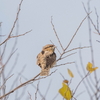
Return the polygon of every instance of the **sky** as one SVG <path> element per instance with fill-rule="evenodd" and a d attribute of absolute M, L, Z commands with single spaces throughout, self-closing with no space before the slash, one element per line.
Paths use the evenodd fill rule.
<path fill-rule="evenodd" d="M 41 51 L 43 46 L 47 44 L 51 44 L 50 40 L 56 45 L 58 49 L 62 52 L 62 50 L 56 37 L 51 24 L 51 17 L 52 15 L 54 25 L 59 38 L 64 48 L 67 46 L 73 35 L 82 21 L 86 16 L 87 15 L 82 4 L 82 2 L 83 2 L 87 10 L 87 4 L 88 0 L 23 0 L 17 24 L 16 25 L 12 34 L 13 35 L 15 35 L 17 30 L 19 34 L 23 34 L 28 31 L 32 30 L 32 31 L 24 36 L 18 37 L 17 40 L 17 44 L 15 48 L 16 51 L 10 60 L 5 69 L 5 77 L 7 77 L 13 74 L 14 74 L 7 82 L 6 92 L 8 92 L 13 88 L 21 84 L 20 79 L 22 83 L 26 81 L 25 78 L 30 79 L 37 75 L 40 71 L 41 69 L 36 64 L 36 58 L 37 54 Z M 51 73 L 57 69 L 55 73 L 48 77 L 44 79 L 40 80 L 39 85 L 39 89 L 43 96 L 44 95 L 45 95 L 48 85 L 50 86 L 49 91 L 48 91 L 46 96 L 46 100 L 53 100 L 57 93 L 58 95 L 58 90 L 62 87 L 62 83 L 63 79 L 60 74 L 61 73 L 65 78 L 69 80 L 71 79 L 67 72 L 67 68 L 69 68 L 73 73 L 75 77 L 74 77 L 70 86 L 71 90 L 74 90 L 81 79 L 76 69 L 76 68 L 75 64 L 67 64 L 67 65 L 56 67 L 51 69 Z M 15 20 L 20 0 L 1 0 L 0 3 L 0 22 L 2 22 L 2 25 L 0 29 L 1 34 L 6 35 L 0 40 L 1 42 L 5 40 L 11 29 Z M 89 39 L 88 20 L 86 19 L 83 23 L 69 47 L 68 50 L 81 46 L 90 46 Z M 29 96 L 28 92 L 32 95 L 32 100 L 36 99 L 35 98 L 36 89 L 31 85 L 33 85 L 37 86 L 38 82 L 38 81 L 37 81 L 30 84 L 29 84 L 20 89 L 16 92 L 10 94 L 8 100 L 18 98 L 18 100 L 25 100 L 29 99 Z M 95 40 L 100 40 L 100 36 L 97 34 L 95 34 L 95 30 L 93 26 L 91 25 L 92 42 L 93 44 L 94 56 L 95 66 L 99 67 L 100 63 L 99 59 L 100 55 L 99 51 L 100 49 L 100 44 Z M 57 63 L 57 64 L 61 64 L 69 62 L 76 62 L 78 66 L 81 73 L 83 74 L 82 67 L 80 61 L 79 54 L 79 50 L 78 50 L 67 53 L 66 55 L 77 52 L 77 53 L 66 58 L 58 62 Z M 95 24 L 97 19 L 95 12 L 95 7 L 97 10 L 99 16 L 100 14 L 100 1 L 98 0 L 91 0 L 90 5 L 90 11 L 93 11 L 90 15 L 92 19 Z M 89 61 L 90 63 L 91 61 L 91 52 L 89 48 L 86 48 L 81 50 L 82 57 L 83 63 L 84 69 Z M 12 49 L 15 39 L 10 39 L 7 43 L 6 51 L 4 56 L 3 63 L 5 63 Z M 78 89 L 76 93 L 76 95 L 83 91 L 85 92 L 78 97 L 77 98 L 77 100 L 84 100 L 84 95 L 87 100 L 89 100 L 89 97 L 83 84 L 81 84 Z M 12 72 L 8 75 L 8 74 L 14 63 L 16 59 L 15 59 L 18 54 L 18 58 L 17 63 Z M 59 94 L 55 100 L 61 100 L 63 99 L 61 95 Z M 23 98 L 19 99 L 20 95 L 23 90 L 24 88 Z M 37 93 L 37 100 L 41 100 L 41 96 Z M 94 82 L 94 75 L 92 72 L 91 76 Z M 59 58 L 59 54 L 56 49 L 57 58 Z M 4 45 L 1 46 L 1 51 L 3 51 L 3 49 Z M 100 69 L 96 71 L 98 76 L 99 75 L 99 71 Z M 24 66 L 24 71 L 20 72 L 23 68 Z M 18 74 L 21 72 L 21 75 Z M 48 84 L 51 82 L 51 85 Z"/>

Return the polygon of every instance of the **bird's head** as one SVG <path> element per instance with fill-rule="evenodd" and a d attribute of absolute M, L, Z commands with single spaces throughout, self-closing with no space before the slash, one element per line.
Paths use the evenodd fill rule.
<path fill-rule="evenodd" d="M 48 44 L 43 47 L 43 51 L 50 51 L 54 52 L 54 51 L 56 47 L 56 46 L 52 44 Z"/>

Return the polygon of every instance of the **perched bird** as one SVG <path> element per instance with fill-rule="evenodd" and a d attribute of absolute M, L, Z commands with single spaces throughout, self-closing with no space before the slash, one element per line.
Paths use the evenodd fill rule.
<path fill-rule="evenodd" d="M 52 68 L 56 63 L 56 55 L 54 51 L 55 51 L 55 45 L 49 44 L 45 46 L 44 46 L 42 50 L 37 56 L 37 65 L 41 67 L 41 71 L 40 76 L 44 76 L 49 75 L 50 68 Z"/>

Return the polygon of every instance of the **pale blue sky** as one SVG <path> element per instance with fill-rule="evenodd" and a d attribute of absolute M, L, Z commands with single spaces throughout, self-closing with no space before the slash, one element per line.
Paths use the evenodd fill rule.
<path fill-rule="evenodd" d="M 40 68 L 36 65 L 36 57 L 37 55 L 41 50 L 44 45 L 52 43 L 49 41 L 52 40 L 55 45 L 61 50 L 61 49 L 56 37 L 52 28 L 51 21 L 51 16 L 53 16 L 53 23 L 63 46 L 66 47 L 68 44 L 71 38 L 75 32 L 80 23 L 86 15 L 82 3 L 83 2 L 87 9 L 87 1 L 89 0 L 23 0 L 18 22 L 19 22 L 19 34 L 22 34 L 32 29 L 32 32 L 29 33 L 22 37 L 18 37 L 18 42 L 16 48 L 19 48 L 18 49 L 6 67 L 5 75 L 7 75 L 8 71 L 11 67 L 17 54 L 19 54 L 19 57 L 18 62 L 15 68 L 11 74 L 15 74 L 12 78 L 8 80 L 7 85 L 7 93 L 9 90 L 11 85 L 18 74 L 22 69 L 25 64 L 27 65 L 23 73 L 21 74 L 23 75 L 28 79 L 30 79 L 36 75 L 40 72 Z M 72 91 L 76 87 L 80 80 L 78 73 L 74 64 L 70 64 L 70 65 L 61 66 L 56 68 L 51 69 L 51 72 L 55 70 L 55 69 L 59 69 L 49 77 L 40 81 L 39 88 L 42 94 L 44 95 L 45 93 L 50 80 L 52 80 L 52 82 L 50 88 L 46 97 L 46 100 L 52 100 L 57 93 L 58 91 L 61 87 L 63 79 L 62 78 L 59 73 L 59 72 L 63 74 L 65 78 L 69 80 L 70 78 L 67 72 L 67 68 L 71 69 L 75 76 L 75 77 L 72 82 L 71 87 Z M 11 28 L 15 19 L 18 6 L 20 2 L 20 0 L 1 0 L 0 3 L 0 22 L 2 22 L 2 34 L 6 35 L 9 34 Z M 86 19 L 75 37 L 68 50 L 77 47 L 81 44 L 81 46 L 89 46 L 89 42 L 88 25 L 87 19 Z M 96 32 L 92 26 L 92 31 L 93 43 L 95 55 L 95 65 L 99 67 L 100 63 L 99 59 L 100 57 L 100 44 L 95 40 L 100 40 L 100 39 L 99 35 L 98 35 L 93 32 Z M 98 0 L 91 0 L 90 6 L 91 8 L 92 14 L 91 12 L 91 17 L 96 24 L 96 17 L 94 7 L 96 7 L 99 16 L 100 14 L 100 1 Z M 58 62 L 58 64 L 63 63 L 76 61 L 80 69 L 80 71 L 82 71 L 80 63 L 79 54 L 79 50 L 75 50 L 77 51 L 77 54 L 71 56 L 62 61 Z M 83 49 L 82 52 L 83 62 L 85 68 L 86 64 L 91 61 L 90 49 Z M 28 90 L 32 96 L 32 100 L 34 100 L 34 95 L 36 91 L 31 85 L 28 85 L 24 87 L 27 87 L 25 91 L 24 92 L 24 96 L 21 100 L 25 100 L 29 96 L 27 92 Z M 89 100 L 88 96 L 83 84 L 81 84 L 77 92 L 76 91 L 76 95 L 85 90 L 85 92 L 76 99 L 78 100 L 85 100 L 83 99 Z M 11 50 L 14 39 L 11 39 L 8 43 L 6 54 L 4 59 L 4 63 Z M 20 83 L 20 77 L 21 77 L 22 82 L 23 82 L 27 81 L 20 76 L 17 80 L 17 85 L 21 84 Z M 15 96 L 14 97 L 14 93 L 10 95 L 8 100 L 14 100 Z M 59 94 L 55 100 L 62 100 L 62 96 Z M 39 94 L 37 100 L 41 100 L 41 96 L 40 98 Z M 16 27 L 13 33 L 14 35 L 16 32 Z M 57 56 L 58 57 L 60 56 L 56 50 Z M 37 81 L 32 84 L 37 85 Z M 21 89 L 18 90 L 20 96 Z M 3 41 L 6 37 L 6 36 L 1 39 Z M 74 52 L 75 51 L 68 53 L 69 54 Z M 100 69 L 98 69 L 97 72 L 98 73 Z M 16 87 L 16 83 L 15 86 L 13 87 Z"/>

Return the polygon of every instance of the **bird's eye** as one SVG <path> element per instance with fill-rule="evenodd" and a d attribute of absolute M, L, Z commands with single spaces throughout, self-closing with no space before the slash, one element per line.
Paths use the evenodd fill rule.
<path fill-rule="evenodd" d="M 41 51 L 42 54 L 44 54 L 44 51 Z"/>

